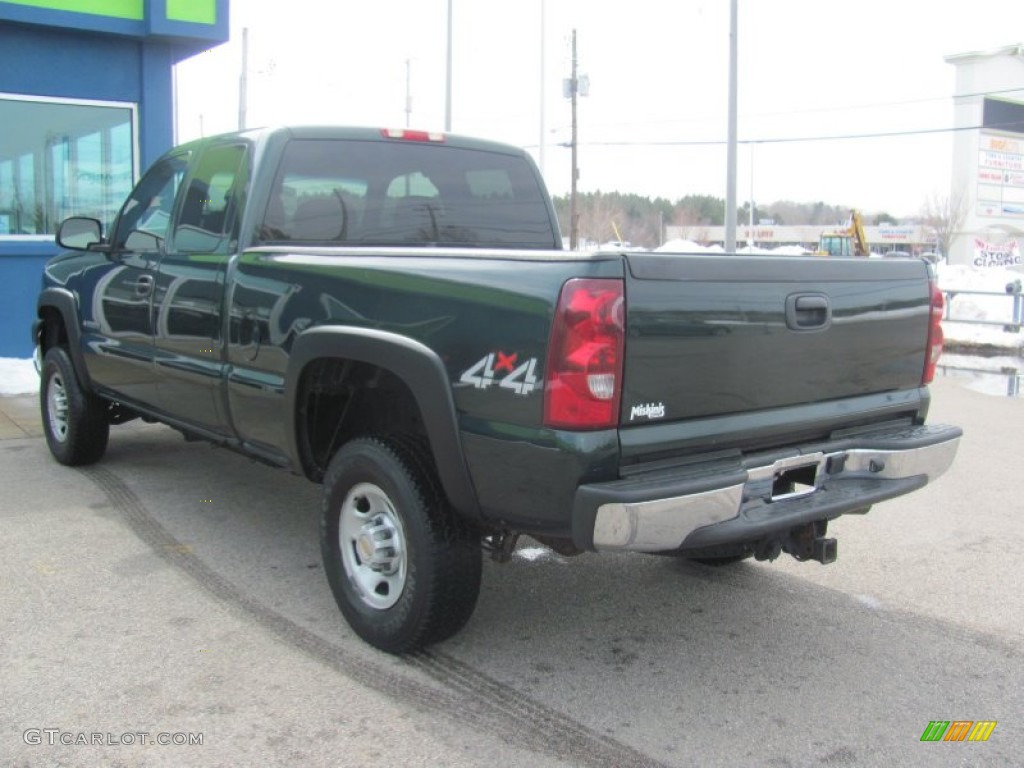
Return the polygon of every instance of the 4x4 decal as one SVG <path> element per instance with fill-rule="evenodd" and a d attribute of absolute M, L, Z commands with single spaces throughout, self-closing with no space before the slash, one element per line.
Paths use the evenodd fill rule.
<path fill-rule="evenodd" d="M 534 391 L 538 380 L 535 375 L 537 359 L 531 358 L 518 365 L 518 353 L 505 353 L 499 350 L 488 354 L 476 362 L 460 376 L 460 383 L 469 384 L 479 389 L 486 389 L 497 382 L 499 387 L 511 390 L 518 395 L 528 395 Z"/>

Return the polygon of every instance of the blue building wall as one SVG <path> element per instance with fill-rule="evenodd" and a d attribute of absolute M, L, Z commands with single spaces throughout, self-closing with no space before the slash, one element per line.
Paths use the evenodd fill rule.
<path fill-rule="evenodd" d="M 35 8 L 0 2 L 0 93 L 57 98 L 137 103 L 139 167 L 135 169 L 136 178 L 173 143 L 173 64 L 228 39 L 228 0 L 216 0 L 216 24 L 204 25 L 167 20 L 167 0 L 145 0 L 143 20 L 113 19 L 101 16 Z M 52 237 L 0 237 L 0 357 L 30 357 L 33 349 L 30 334 L 44 263 L 59 251 Z"/>

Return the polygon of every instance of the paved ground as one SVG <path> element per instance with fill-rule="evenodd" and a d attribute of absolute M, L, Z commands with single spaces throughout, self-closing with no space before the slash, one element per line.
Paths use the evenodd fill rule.
<path fill-rule="evenodd" d="M 1024 747 L 1024 606 L 1017 569 L 1024 540 L 1024 504 L 1020 492 L 1024 442 L 1024 401 L 984 396 L 942 380 L 934 389 L 933 419 L 961 424 L 967 432 L 955 468 L 931 488 L 831 527 L 840 542 L 840 561 L 828 567 L 785 560 L 714 569 L 657 557 L 592 555 L 567 559 L 526 548 L 508 566 L 487 563 L 478 611 L 460 636 L 417 657 L 399 661 L 359 643 L 339 617 L 321 571 L 316 538 L 317 487 L 205 444 L 185 443 L 171 429 L 134 424 L 115 429 L 105 461 L 87 470 L 62 469 L 51 460 L 41 439 L 34 398 L 0 398 L 0 765 L 638 766 L 643 765 L 1019 765 Z M 988 743 L 920 743 L 929 720 L 998 720 Z M 202 746 L 143 746 L 161 734 L 202 734 Z M 94 739 L 132 743 L 78 745 L 59 742 Z"/>
<path fill-rule="evenodd" d="M 34 396 L 22 396 L 18 397 L 0 396 L 0 440 L 29 437 L 39 437 L 43 435 L 39 413 L 38 398 Z"/>

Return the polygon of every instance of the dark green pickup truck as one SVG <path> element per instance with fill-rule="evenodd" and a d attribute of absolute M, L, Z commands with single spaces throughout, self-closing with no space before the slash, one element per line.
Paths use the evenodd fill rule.
<path fill-rule="evenodd" d="M 802 560 L 833 561 L 837 543 L 824 535 L 828 520 L 922 487 L 951 465 L 960 438 L 958 427 L 925 425 L 929 384 L 941 349 L 941 297 L 924 261 L 564 251 L 550 199 L 530 158 L 519 148 L 425 132 L 329 128 L 285 128 L 213 137 L 172 149 L 143 176 L 104 238 L 99 221 L 82 217 L 65 220 L 57 239 L 68 251 L 47 264 L 33 334 L 42 373 L 41 406 L 47 442 L 57 460 L 69 466 L 97 461 L 105 451 L 110 425 L 142 416 L 323 483 L 321 542 L 327 578 L 344 615 L 361 638 L 398 654 L 450 636 L 470 618 L 480 588 L 482 549 L 505 559 L 524 533 L 563 553 L 625 550 L 669 554 L 717 564 L 787 552 Z"/>

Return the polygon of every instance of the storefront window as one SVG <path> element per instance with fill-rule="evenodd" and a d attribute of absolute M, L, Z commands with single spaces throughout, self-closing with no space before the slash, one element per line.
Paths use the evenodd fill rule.
<path fill-rule="evenodd" d="M 135 141 L 134 137 L 135 111 L 133 105 L 59 100 L 39 100 L 0 93 L 0 197 L 0 235 L 52 235 L 61 221 L 72 214 L 99 218 L 108 227 L 123 200 L 131 190 L 134 177 Z"/>

